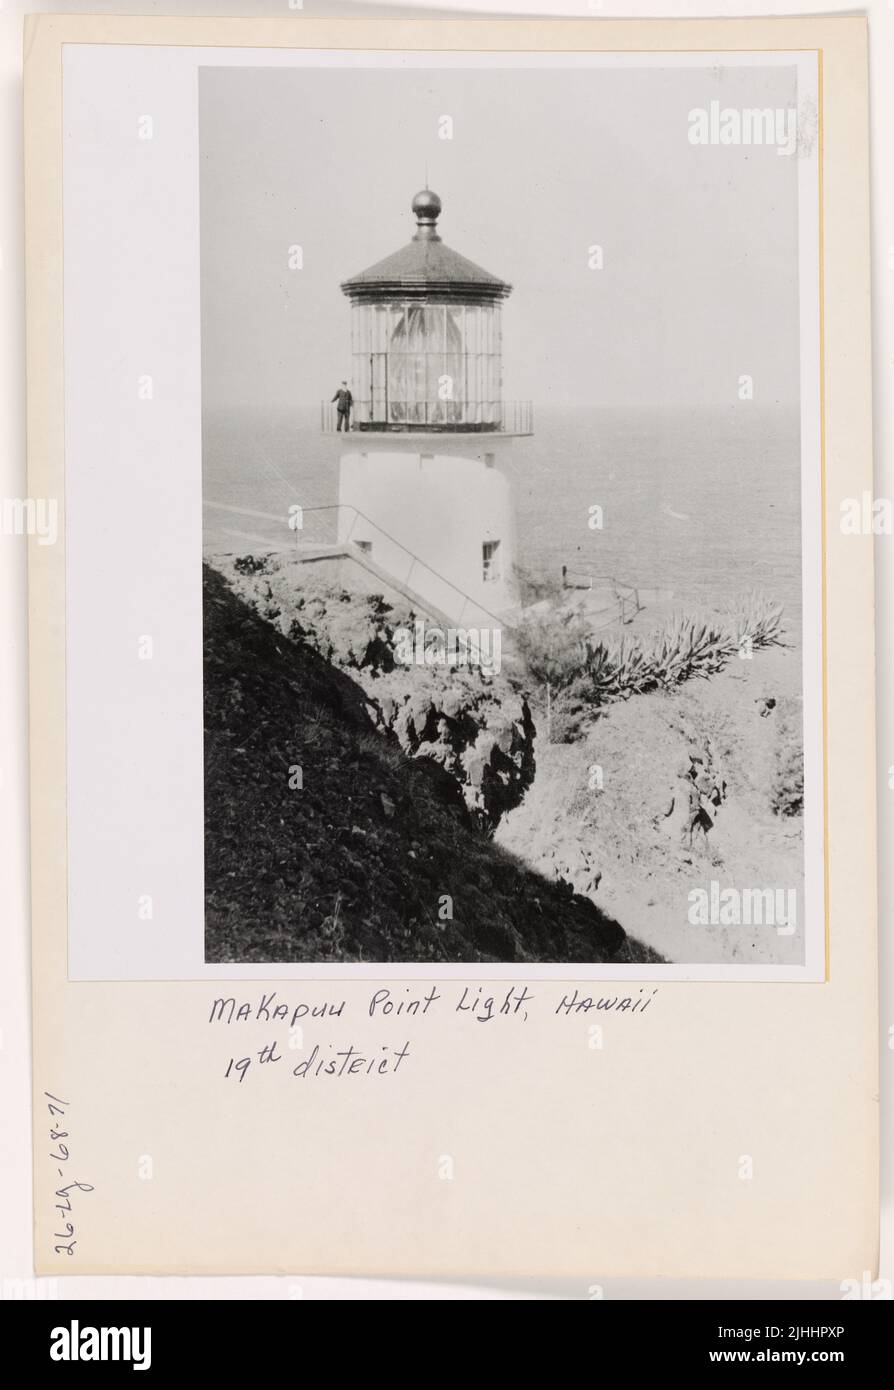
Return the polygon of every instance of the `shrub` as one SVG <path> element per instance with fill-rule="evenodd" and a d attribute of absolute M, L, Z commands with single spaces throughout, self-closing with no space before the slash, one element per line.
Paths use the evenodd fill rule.
<path fill-rule="evenodd" d="M 516 631 L 517 648 L 530 676 L 547 687 L 548 698 L 556 691 L 557 740 L 573 742 L 585 724 L 588 708 L 656 689 L 669 689 L 692 677 L 707 677 L 721 670 L 747 640 L 755 648 L 781 644 L 782 606 L 752 592 L 728 610 L 728 624 L 714 624 L 691 615 L 677 614 L 649 636 L 592 639 L 584 616 L 572 609 L 555 610 L 528 618 Z"/>
<path fill-rule="evenodd" d="M 514 567 L 514 580 L 520 604 L 524 609 L 545 600 L 556 604 L 561 602 L 564 591 L 563 581 L 559 575 L 539 573 L 517 564 Z"/>
<path fill-rule="evenodd" d="M 534 730 L 527 702 L 507 681 L 473 667 L 407 666 L 395 659 L 394 633 L 399 628 L 413 628 L 415 614 L 408 604 L 393 605 L 380 594 L 356 593 L 335 583 L 314 580 L 300 564 L 288 564 L 275 557 L 260 578 L 251 556 L 235 563 L 237 592 L 288 640 L 311 648 L 330 664 L 346 674 L 367 696 L 366 714 L 380 731 L 397 740 L 405 755 L 438 765 L 461 792 L 467 806 L 490 833 L 506 810 L 520 802 L 534 776 L 533 748 Z"/>
<path fill-rule="evenodd" d="M 251 554 L 235 558 L 233 567 L 241 574 L 252 575 L 268 572 L 269 556 L 256 557 Z"/>
<path fill-rule="evenodd" d="M 516 646 L 529 674 L 535 680 L 551 688 L 561 688 L 569 684 L 586 669 L 588 632 L 587 624 L 572 610 L 553 610 L 547 613 L 527 616 L 514 631 Z"/>
<path fill-rule="evenodd" d="M 783 605 L 768 599 L 763 595 L 754 591 L 739 598 L 727 612 L 732 622 L 737 650 L 748 642 L 754 648 L 782 645 L 782 621 Z"/>
<path fill-rule="evenodd" d="M 800 814 L 803 810 L 804 792 L 803 752 L 799 719 L 792 710 L 786 708 L 780 711 L 775 752 L 775 768 L 770 790 L 770 798 L 773 811 L 779 816 L 790 817 Z"/>

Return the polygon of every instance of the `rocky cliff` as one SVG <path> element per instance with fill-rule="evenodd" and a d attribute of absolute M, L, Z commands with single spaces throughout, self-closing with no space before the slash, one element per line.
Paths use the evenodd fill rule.
<path fill-rule="evenodd" d="M 399 700 L 382 677 L 374 700 L 355 670 L 330 659 L 288 621 L 288 637 L 275 623 L 237 595 L 220 573 L 205 568 L 205 803 L 206 953 L 209 961 L 403 961 L 598 962 L 627 958 L 628 943 L 620 925 L 588 900 L 537 874 L 482 833 L 474 788 L 479 766 L 486 805 L 492 777 L 503 787 L 522 777 L 528 733 L 523 709 L 501 726 L 488 697 L 473 707 L 461 690 L 456 706 L 447 692 Z M 465 771 L 462 779 L 448 762 L 455 756 Z"/>

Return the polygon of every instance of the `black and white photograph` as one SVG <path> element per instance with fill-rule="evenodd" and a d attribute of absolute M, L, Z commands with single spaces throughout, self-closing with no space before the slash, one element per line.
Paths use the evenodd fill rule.
<path fill-rule="evenodd" d="M 812 363 L 820 354 L 803 245 L 815 239 L 816 104 L 793 56 L 636 62 L 549 66 L 203 67 L 198 71 L 201 241 L 205 844 L 205 960 L 210 963 L 558 963 L 634 967 L 803 967 L 808 930 L 823 938 L 822 893 L 806 893 L 805 832 L 821 798 L 821 771 L 818 720 L 805 721 L 804 661 L 820 619 L 801 599 L 814 544 L 805 498 L 820 487 Z"/>
<path fill-rule="evenodd" d="M 880 16 L 701 17 L 544 16 L 460 18 L 363 0 L 269 4 L 264 15 L 33 14 L 20 26 L 22 78 L 21 226 L 0 234 L 0 295 L 22 271 L 23 421 L 0 514 L 22 583 L 22 740 L 0 756 L 0 792 L 19 778 L 21 888 L 3 874 L 13 952 L 0 1052 L 19 1091 L 2 1300 L 41 1302 L 36 1359 L 176 1370 L 197 1302 L 252 1305 L 201 1345 L 202 1364 L 255 1365 L 306 1300 L 597 1301 L 616 1343 L 647 1327 L 638 1365 L 848 1363 L 871 1351 L 865 1316 L 844 1305 L 892 1298 L 882 1151 L 885 998 L 878 952 L 893 771 L 882 715 L 890 655 L 880 597 L 894 514 L 885 472 L 890 344 L 876 309 L 893 298 L 883 154 L 891 137 Z"/>

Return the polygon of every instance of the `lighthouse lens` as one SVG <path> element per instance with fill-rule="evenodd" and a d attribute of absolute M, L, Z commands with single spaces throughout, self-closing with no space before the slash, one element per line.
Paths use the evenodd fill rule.
<path fill-rule="evenodd" d="M 355 416 L 358 427 L 378 429 L 495 429 L 500 425 L 500 336 L 498 303 L 404 302 L 354 303 L 353 341 L 355 396 Z"/>

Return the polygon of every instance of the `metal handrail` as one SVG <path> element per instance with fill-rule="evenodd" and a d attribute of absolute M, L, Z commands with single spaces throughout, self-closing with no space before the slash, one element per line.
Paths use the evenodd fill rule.
<path fill-rule="evenodd" d="M 614 576 L 600 571 L 595 568 L 577 568 L 563 567 L 563 579 L 576 576 L 588 581 L 588 588 L 592 589 L 595 581 L 602 581 L 619 590 L 624 589 L 637 596 L 640 586 L 631 584 Z"/>
<path fill-rule="evenodd" d="M 614 602 L 604 608 L 598 610 L 593 616 L 609 613 L 614 615 L 596 629 L 608 626 L 616 620 L 623 624 L 627 621 L 627 607 L 632 597 L 632 618 L 641 610 L 639 588 L 613 576 L 597 572 L 595 567 L 580 569 L 562 566 L 563 587 L 586 588 L 592 593 L 595 584 L 600 583 L 610 586 L 614 593 Z M 572 580 L 575 576 L 588 581 L 585 586 L 568 584 L 569 576 Z"/>
<path fill-rule="evenodd" d="M 452 590 L 454 594 L 463 599 L 460 615 L 465 611 L 466 606 L 470 603 L 489 618 L 499 627 L 511 630 L 510 624 L 499 618 L 478 601 L 437 571 L 402 543 L 392 536 L 364 512 L 352 504 L 339 503 L 303 508 L 304 515 L 316 512 L 353 512 L 354 516 L 343 543 L 350 543 L 350 536 L 358 518 L 362 519 L 388 541 L 399 548 L 411 561 L 406 578 L 401 582 L 408 584 L 410 574 L 417 563 L 423 566 L 433 576 Z"/>
<path fill-rule="evenodd" d="M 432 575 L 463 600 L 459 615 L 455 621 L 458 627 L 467 606 L 472 604 L 496 625 L 509 632 L 513 632 L 513 625 L 499 618 L 473 597 L 431 566 L 388 532 L 364 512 L 352 504 L 336 503 L 303 508 L 304 514 L 329 512 L 339 514 L 344 511 L 353 513 L 353 518 L 342 543 L 349 544 L 358 518 L 363 520 L 390 543 L 398 548 L 411 562 L 402 583 L 408 586 L 415 564 L 420 564 Z M 619 619 L 622 623 L 625 619 L 628 597 L 618 592 L 623 589 L 633 596 L 633 607 L 634 615 L 641 610 L 638 587 L 611 576 L 598 576 L 582 570 L 572 570 L 565 568 L 565 575 L 576 573 L 588 578 L 604 577 L 615 589 L 618 594 L 615 605 L 599 610 L 599 615 L 610 612 L 616 615 L 600 626 L 606 626 Z"/>

